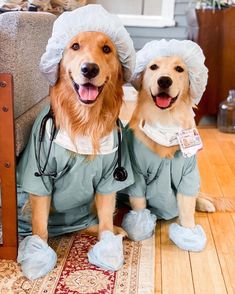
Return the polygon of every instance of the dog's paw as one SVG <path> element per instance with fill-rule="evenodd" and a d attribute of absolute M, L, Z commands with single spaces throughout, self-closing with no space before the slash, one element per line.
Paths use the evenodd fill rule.
<path fill-rule="evenodd" d="M 193 228 L 187 228 L 180 225 L 176 223 L 172 223 L 169 227 L 169 236 L 172 241 L 181 249 L 189 251 L 198 252 L 202 251 L 205 248 L 206 244 L 206 237 L 205 233 L 203 229 L 200 225 L 197 225 Z"/>
<path fill-rule="evenodd" d="M 117 226 L 114 226 L 113 231 L 114 234 L 117 235 L 121 235 L 124 237 L 122 238 L 128 237 L 128 235 L 126 231 L 122 228 Z"/>
<path fill-rule="evenodd" d="M 156 223 L 156 216 L 152 214 L 151 213 L 148 209 L 142 209 L 144 210 L 134 211 L 132 210 L 125 215 L 122 222 L 122 226 L 126 231 L 128 235 L 128 236 L 131 240 L 138 241 L 144 240 L 149 238 L 153 235 Z"/>
<path fill-rule="evenodd" d="M 32 235 L 34 236 L 29 236 L 23 239 L 20 243 L 18 253 L 17 262 L 20 263 L 23 274 L 29 279 L 32 280 L 45 276 L 48 273 L 55 267 L 57 260 L 57 256 L 54 250 L 43 240 L 37 235 Z"/>
<path fill-rule="evenodd" d="M 196 201 L 196 210 L 204 212 L 215 212 L 216 210 L 216 209 L 213 203 L 209 200 L 202 197 L 198 197 Z"/>
<path fill-rule="evenodd" d="M 116 270 L 120 269 L 124 262 L 123 247 L 122 240 L 122 236 L 120 235 L 115 235 L 111 232 L 109 231 L 105 231 L 101 233 L 100 241 L 96 243 L 93 247 L 88 253 L 88 259 L 90 263 L 95 265 L 101 268 L 108 270 L 116 271 Z"/>

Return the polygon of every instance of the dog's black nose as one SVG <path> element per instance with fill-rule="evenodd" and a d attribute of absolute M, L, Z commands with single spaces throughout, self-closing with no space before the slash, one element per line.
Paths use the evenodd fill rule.
<path fill-rule="evenodd" d="M 81 72 L 85 78 L 91 79 L 95 77 L 99 74 L 99 66 L 95 63 L 83 63 L 81 67 Z"/>
<path fill-rule="evenodd" d="M 163 76 L 159 78 L 157 82 L 158 82 L 159 87 L 163 88 L 161 89 L 166 89 L 170 87 L 171 86 L 173 82 L 171 78 L 167 76 Z"/>

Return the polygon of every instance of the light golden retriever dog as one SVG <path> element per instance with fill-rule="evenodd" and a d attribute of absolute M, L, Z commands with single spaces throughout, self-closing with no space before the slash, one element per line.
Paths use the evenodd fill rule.
<path fill-rule="evenodd" d="M 192 110 L 195 106 L 191 86 L 190 76 L 187 65 L 183 57 L 173 54 L 166 56 L 157 56 L 148 61 L 147 47 L 140 53 L 136 66 L 139 71 L 134 77 L 133 84 L 138 91 L 137 104 L 129 123 L 128 138 L 129 149 L 132 159 L 136 182 L 124 191 L 129 195 L 130 204 L 133 211 L 127 214 L 124 218 L 122 226 L 127 232 L 130 238 L 134 240 L 142 240 L 148 237 L 153 233 L 155 221 L 155 214 L 158 218 L 169 219 L 179 215 L 179 224 L 172 224 L 169 231 L 170 237 L 177 246 L 185 250 L 202 251 L 206 242 L 206 237 L 202 228 L 194 223 L 195 207 L 200 211 L 213 212 L 217 209 L 222 210 L 228 210 L 233 208 L 233 201 L 207 197 L 198 193 L 199 183 L 199 176 L 195 156 L 184 158 L 180 149 L 176 133 L 180 130 L 186 130 L 195 128 L 194 114 Z M 159 43 L 152 41 L 150 45 L 152 52 L 148 54 L 153 55 Z M 192 44 L 195 52 L 200 51 L 199 46 L 189 40 L 183 46 Z M 206 82 L 207 71 L 202 63 L 203 57 L 200 65 L 204 72 Z M 168 46 L 168 41 L 162 40 L 163 49 Z M 170 138 L 166 144 L 162 143 L 163 138 Z M 180 41 L 173 40 L 179 47 Z M 146 211 L 147 206 L 152 214 Z M 176 143 L 171 144 L 171 140 Z"/>
<path fill-rule="evenodd" d="M 171 125 L 177 122 L 184 129 L 189 129 L 195 127 L 194 116 L 192 110 L 195 106 L 189 95 L 189 76 L 184 62 L 178 56 L 173 56 L 171 57 L 163 57 L 157 58 L 151 61 L 151 66 L 147 68 L 145 72 L 135 81 L 141 89 L 138 94 L 137 104 L 130 122 L 130 128 L 134 130 L 135 136 L 150 149 L 161 157 L 172 159 L 174 156 L 176 151 L 180 150 L 179 144 L 168 148 L 155 142 L 148 137 L 140 130 L 139 125 L 141 121 L 146 121 L 153 122 L 157 119 L 162 125 Z M 196 199 L 196 204 L 199 211 L 214 212 L 215 208 L 213 204 L 214 200 L 204 196 Z M 183 216 L 182 222 L 194 224 L 194 213 L 186 208 L 186 220 Z M 222 210 L 222 203 L 218 199 L 217 205 L 217 209 Z M 191 203 L 194 211 L 195 204 Z M 157 69 L 153 70 L 156 66 L 157 64 Z"/>
<path fill-rule="evenodd" d="M 133 44 L 127 32 L 120 21 L 106 11 L 99 5 L 89 5 L 75 11 L 61 15 L 55 22 L 52 35 L 41 61 L 41 70 L 49 80 L 52 86 L 50 90 L 50 106 L 41 113 L 35 122 L 29 142 L 18 167 L 18 183 L 22 190 L 28 193 L 31 210 L 31 220 L 23 214 L 19 220 L 19 227 L 22 235 L 27 236 L 21 243 L 19 247 L 18 261 L 21 265 L 24 274 L 31 279 L 39 278 L 52 270 L 56 262 L 56 254 L 47 244 L 48 237 L 85 229 L 85 232 L 98 235 L 99 241 L 89 250 L 88 257 L 90 262 L 106 269 L 117 270 L 123 265 L 122 237 L 126 234 L 124 230 L 113 225 L 113 216 L 115 208 L 115 196 L 117 191 L 133 183 L 133 179 L 126 141 L 121 139 L 121 128 L 118 122 L 118 118 L 123 99 L 123 85 L 130 77 L 133 70 L 135 54 Z M 119 178 L 115 173 L 121 162 L 126 171 L 125 177 Z M 84 23 L 82 19 L 87 16 L 85 22 L 88 29 L 84 31 Z M 75 30 L 76 34 L 71 37 L 70 30 Z M 117 156 L 122 147 L 122 157 Z M 96 32 L 95 27 L 99 26 L 100 30 Z"/>

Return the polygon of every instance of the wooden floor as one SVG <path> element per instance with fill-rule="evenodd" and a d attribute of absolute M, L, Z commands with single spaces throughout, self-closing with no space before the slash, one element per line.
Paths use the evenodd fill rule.
<path fill-rule="evenodd" d="M 226 293 L 235 294 L 235 213 L 227 213 L 218 212 L 214 213 L 196 213 L 196 222 L 204 227 L 207 237 L 207 245 L 204 251 L 200 253 L 189 253 L 179 249 L 169 240 L 168 233 L 168 227 L 171 221 L 161 221 L 157 223 L 156 244 L 156 264 L 155 293 L 184 294 L 196 293 L 199 294 L 205 293 L 206 294 L 215 293 L 222 294 Z M 203 150 L 198 153 L 198 160 L 201 177 L 201 191 L 209 194 L 213 196 L 231 197 L 235 197 L 235 134 L 225 134 L 221 133 L 215 128 L 202 128 L 199 130 L 202 137 L 204 145 Z M 121 115 L 123 119 L 128 120 L 134 107 L 134 103 L 128 103 L 123 107 Z"/>

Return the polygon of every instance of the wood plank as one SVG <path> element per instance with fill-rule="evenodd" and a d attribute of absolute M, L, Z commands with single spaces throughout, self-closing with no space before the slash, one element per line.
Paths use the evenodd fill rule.
<path fill-rule="evenodd" d="M 193 279 L 195 289 L 195 293 L 202 294 L 222 294 L 227 292 L 222 272 L 221 271 L 220 265 L 215 246 L 208 219 L 207 214 L 203 213 L 196 213 L 196 223 L 201 225 L 205 231 L 207 238 L 207 243 L 206 247 L 203 251 L 199 253 L 195 253 L 191 252 L 190 255 Z"/>
<path fill-rule="evenodd" d="M 209 127 L 204 128 L 199 126 L 198 129 L 203 141 L 207 139 L 214 139 L 218 132 L 216 128 L 212 127 L 213 128 L 207 128 Z"/>
<path fill-rule="evenodd" d="M 223 196 L 222 191 L 217 180 L 215 169 L 212 167 L 210 162 L 204 150 L 203 150 L 198 153 L 198 164 L 200 173 L 201 181 L 201 192 L 202 192 L 209 195 L 213 197 Z"/>
<path fill-rule="evenodd" d="M 227 290 L 229 294 L 234 294 L 235 292 L 235 246 L 235 226 L 232 218 L 229 213 L 214 213 L 209 215 L 209 219 L 216 248 L 224 278 Z"/>
<path fill-rule="evenodd" d="M 231 216 L 233 220 L 235 226 L 235 211 L 234 213 L 230 213 Z"/>
<path fill-rule="evenodd" d="M 235 163 L 230 163 L 229 165 L 234 175 L 235 175 Z M 234 192 L 234 194 L 235 194 L 235 193 Z"/>
<path fill-rule="evenodd" d="M 235 143 L 232 142 L 230 138 L 229 140 L 218 140 L 217 144 L 218 144 L 226 159 L 228 164 L 233 163 L 235 163 Z"/>
<path fill-rule="evenodd" d="M 214 177 L 218 183 L 220 190 L 224 196 L 229 197 L 235 194 L 235 179 L 233 169 L 231 168 L 234 161 L 233 136 L 219 132 L 217 129 L 208 131 L 204 129 L 201 133 L 204 138 L 205 149 L 202 167 L 207 171 L 211 170 L 207 166 L 214 168 Z M 235 293 L 235 284 L 234 280 L 235 268 L 235 238 L 234 234 L 235 224 L 232 217 L 229 213 L 216 213 L 208 215 L 208 216 L 220 264 L 226 286 L 228 293 Z M 211 180 L 209 179 L 212 175 L 203 174 L 206 190 Z M 215 267 L 215 263 L 213 263 L 211 267 Z M 208 160 L 205 160 L 207 156 Z"/>
<path fill-rule="evenodd" d="M 161 221 L 157 221 L 155 236 L 155 287 L 154 292 L 155 294 L 159 294 L 162 293 L 162 278 L 161 259 Z"/>
<path fill-rule="evenodd" d="M 190 264 L 189 253 L 180 249 L 169 239 L 168 230 L 169 224 L 172 222 L 168 221 L 163 221 L 161 227 L 161 241 L 162 263 L 162 292 L 165 294 L 179 293 L 180 294 L 187 294 L 194 293 L 194 289 L 193 285 L 191 269 Z"/>
<path fill-rule="evenodd" d="M 235 134 L 231 133 L 227 133 L 221 132 L 214 126 L 198 126 L 199 131 L 202 138 L 203 139 L 211 139 L 216 140 L 217 143 L 218 139 L 219 141 L 221 140 L 234 142 L 235 140 Z"/>
<path fill-rule="evenodd" d="M 217 130 L 216 135 L 216 139 L 219 140 L 228 140 L 234 143 L 235 141 L 235 134 L 233 133 L 224 133 Z"/>
<path fill-rule="evenodd" d="M 235 176 L 231 169 L 228 165 L 222 165 L 215 169 L 216 176 L 219 184 L 224 196 L 227 197 L 235 197 Z"/>
<path fill-rule="evenodd" d="M 224 196 L 230 197 L 235 196 L 235 152 L 234 154 L 235 147 L 234 143 L 229 140 L 224 139 L 228 137 L 231 138 L 231 134 L 227 134 L 221 133 L 216 129 L 211 133 L 204 130 L 199 130 L 204 140 L 204 150 L 198 154 L 199 162 L 199 167 L 202 178 L 202 190 L 213 189 L 211 185 L 215 184 L 214 190 L 215 191 L 211 190 L 213 195 L 216 191 L 221 191 Z M 221 193 L 218 194 L 222 197 Z"/>
<path fill-rule="evenodd" d="M 216 166 L 218 167 L 222 165 L 226 165 L 227 163 L 223 152 L 218 145 L 215 140 L 216 139 L 210 139 L 204 138 L 203 142 L 204 144 L 204 149 L 203 149 L 210 162 L 212 166 Z"/>
<path fill-rule="evenodd" d="M 224 196 L 230 197 L 235 195 L 235 190 L 234 163 L 234 150 L 233 145 L 234 135 L 222 133 L 215 129 L 213 130 L 199 130 L 204 140 L 205 147 L 202 154 L 200 156 L 201 163 L 200 168 L 201 173 L 203 176 L 203 180 L 206 185 L 202 188 L 206 189 L 211 189 L 210 182 L 211 184 L 211 177 L 214 177 L 215 190 L 221 191 Z M 214 213 L 208 215 L 208 217 L 220 264 L 222 272 L 228 293 L 235 293 L 235 283 L 233 278 L 235 269 L 235 237 L 234 233 L 235 229 L 235 218 L 234 214 L 224 213 Z M 214 267 L 216 264 L 214 263 L 210 266 Z M 196 288 L 196 279 L 194 279 L 195 286 Z M 204 258 L 203 263 L 204 265 Z"/>

